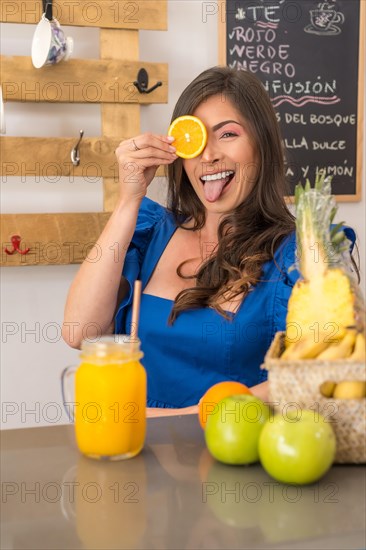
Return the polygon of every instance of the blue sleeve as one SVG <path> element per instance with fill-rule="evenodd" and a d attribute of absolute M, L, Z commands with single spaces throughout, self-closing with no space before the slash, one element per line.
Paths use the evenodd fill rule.
<path fill-rule="evenodd" d="M 150 242 L 156 226 L 163 218 L 166 212 L 165 208 L 159 204 L 145 197 L 142 202 L 139 211 L 135 231 L 127 252 L 122 273 L 122 275 L 127 281 L 129 285 L 129 289 L 126 295 L 119 305 L 118 309 L 115 316 L 115 334 L 123 332 L 124 314 L 127 306 L 131 305 L 134 282 L 139 278 L 141 267 L 145 254 L 145 252 Z"/>
<path fill-rule="evenodd" d="M 347 238 L 350 242 L 350 253 L 352 254 L 356 240 L 356 234 L 352 227 L 346 226 L 345 227 L 344 225 L 343 230 Z"/>
<path fill-rule="evenodd" d="M 274 307 L 274 324 L 272 338 L 279 331 L 284 331 L 286 327 L 286 321 L 288 302 L 293 287 L 301 275 L 298 270 L 296 264 L 296 235 L 293 231 L 285 240 L 281 245 L 279 251 L 276 251 L 275 257 L 279 256 L 280 260 L 281 277 L 280 278 L 277 286 Z"/>

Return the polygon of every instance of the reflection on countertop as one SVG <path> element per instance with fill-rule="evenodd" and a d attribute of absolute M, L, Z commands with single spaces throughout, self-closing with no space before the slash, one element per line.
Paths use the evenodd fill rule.
<path fill-rule="evenodd" d="M 359 548 L 365 546 L 365 466 L 334 466 L 320 482 L 304 487 L 283 485 L 270 478 L 259 464 L 247 467 L 227 466 L 214 461 L 205 447 L 203 435 L 195 415 L 149 419 L 146 445 L 142 453 L 133 459 L 116 462 L 95 461 L 81 456 L 76 449 L 72 425 L 1 432 L 2 490 L 2 524 L 1 545 L 3 549 L 118 549 L 275 548 Z"/>

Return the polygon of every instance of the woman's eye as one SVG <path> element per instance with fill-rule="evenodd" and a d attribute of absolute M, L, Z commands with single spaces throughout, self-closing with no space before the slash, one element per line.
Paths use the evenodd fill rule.
<path fill-rule="evenodd" d="M 229 131 L 228 131 L 224 133 L 223 133 L 221 137 L 222 138 L 232 137 L 237 136 L 237 134 L 233 132 Z"/>

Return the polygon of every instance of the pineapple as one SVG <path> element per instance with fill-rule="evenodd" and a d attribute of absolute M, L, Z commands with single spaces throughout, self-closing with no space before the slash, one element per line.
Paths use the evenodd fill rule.
<path fill-rule="evenodd" d="M 302 278 L 295 285 L 289 300 L 286 324 L 286 346 L 295 339 L 302 339 L 321 334 L 333 339 L 343 335 L 346 327 L 359 325 L 356 304 L 355 285 L 352 281 L 352 275 L 348 270 L 349 262 L 345 261 L 349 248 L 349 242 L 340 223 L 330 228 L 337 209 L 334 198 L 331 194 L 330 177 L 326 178 L 324 174 L 317 174 L 314 188 L 312 188 L 308 179 L 304 188 L 298 183 L 295 192 L 296 216 L 296 230 L 298 265 Z"/>

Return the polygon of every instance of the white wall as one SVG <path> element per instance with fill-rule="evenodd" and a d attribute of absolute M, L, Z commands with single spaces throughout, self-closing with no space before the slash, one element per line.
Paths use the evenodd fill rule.
<path fill-rule="evenodd" d="M 1 377 L 2 429 L 51 424 L 55 418 L 58 422 L 67 422 L 61 411 L 60 374 L 64 366 L 77 362 L 78 352 L 67 347 L 60 338 L 60 329 L 67 290 L 77 270 L 77 265 L 20 268 L 1 268 Z M 218 63 L 217 16 L 203 17 L 205 2 L 200 0 L 168 0 L 168 31 L 142 31 L 140 35 L 140 60 L 169 63 L 169 104 L 142 106 L 142 131 L 150 130 L 160 133 L 166 132 L 173 107 L 181 91 L 199 72 Z M 71 184 L 65 177 L 59 182 L 37 182 L 30 177 L 24 183 L 18 178 L 9 178 L 1 187 L 1 207 L 3 213 L 97 211 L 102 209 L 102 182 L 85 182 L 80 179 Z M 97 136 L 101 134 L 100 109 L 95 105 L 54 105 L 10 102 L 5 104 L 7 131 L 8 136 L 36 136 L 57 137 L 77 135 L 82 127 L 87 136 Z M 3 55 L 30 55 L 30 46 L 35 26 L 3 24 L 1 28 L 1 51 Z M 364 170 L 362 203 L 340 203 L 339 219 L 346 220 L 358 233 L 363 275 L 363 293 L 365 281 L 365 174 Z M 75 43 L 74 57 L 95 58 L 99 57 L 99 33 L 97 29 L 66 27 L 67 34 L 73 36 Z M 150 188 L 150 196 L 160 200 L 164 199 L 164 181 L 160 177 Z"/>

